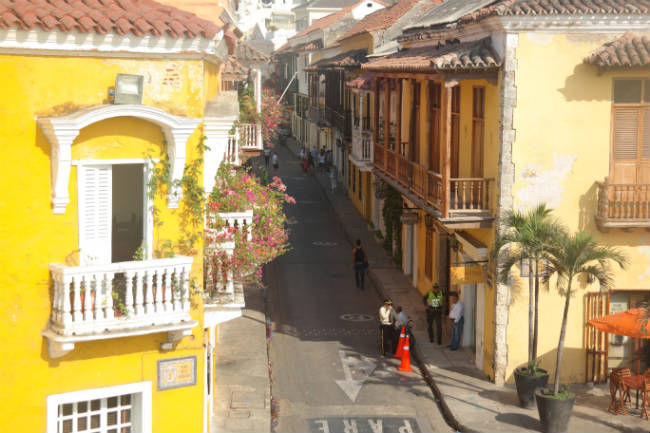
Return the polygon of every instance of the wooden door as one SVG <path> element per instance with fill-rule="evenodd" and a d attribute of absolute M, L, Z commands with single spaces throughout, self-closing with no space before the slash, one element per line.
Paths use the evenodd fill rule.
<path fill-rule="evenodd" d="M 484 170 L 483 166 L 484 154 L 484 129 L 485 95 L 485 87 L 473 87 L 473 102 L 472 125 L 472 134 L 471 177 L 478 178 L 484 177 Z"/>
<path fill-rule="evenodd" d="M 585 370 L 585 382 L 602 383 L 607 382 L 608 372 L 608 333 L 597 330 L 594 326 L 587 324 L 590 319 L 601 317 L 609 314 L 609 292 L 605 293 L 587 293 L 585 297 L 585 324 L 586 328 L 585 335 L 586 359 Z"/>

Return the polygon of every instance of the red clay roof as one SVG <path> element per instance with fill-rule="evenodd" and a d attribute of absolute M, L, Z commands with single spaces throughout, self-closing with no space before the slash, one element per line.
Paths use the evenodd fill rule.
<path fill-rule="evenodd" d="M 367 72 L 362 74 L 350 81 L 346 82 L 346 86 L 351 88 L 355 88 L 363 90 L 371 90 L 373 86 L 375 74 Z"/>
<path fill-rule="evenodd" d="M 361 65 L 362 70 L 369 71 L 381 71 L 396 70 L 413 72 L 418 71 L 438 71 L 484 69 L 496 68 L 501 66 L 501 60 L 489 42 L 489 37 L 478 41 L 463 43 L 452 43 L 436 46 L 421 47 L 404 50 Z"/>
<path fill-rule="evenodd" d="M 199 36 L 211 39 L 218 33 L 219 27 L 210 21 L 199 18 L 195 14 L 149 0 L 0 0 L 0 28 L 5 29 L 16 27 L 25 30 L 37 28 L 47 31 L 58 29 L 65 32 L 76 30 L 82 33 L 96 32 L 100 34 L 113 33 L 120 35 L 131 33 L 137 36 L 151 35 L 155 36 L 168 35 L 174 38 L 195 38 Z"/>
<path fill-rule="evenodd" d="M 248 69 L 238 62 L 237 59 L 232 56 L 228 56 L 227 60 L 226 60 L 222 74 L 224 79 L 246 79 L 248 75 Z"/>
<path fill-rule="evenodd" d="M 368 15 L 357 23 L 346 33 L 338 39 L 340 41 L 360 34 L 367 33 L 372 31 L 385 29 L 396 23 L 398 19 L 402 17 L 407 12 L 421 0 L 399 0 L 398 2 L 387 8 L 376 11 Z M 429 9 L 443 0 L 426 1 L 422 12 Z"/>
<path fill-rule="evenodd" d="M 627 33 L 616 40 L 606 43 L 588 57 L 584 59 L 585 62 L 591 64 L 604 68 L 627 68 L 648 66 L 650 63 L 650 39 L 647 35 L 639 36 L 632 33 Z"/>
<path fill-rule="evenodd" d="M 320 69 L 334 68 L 339 67 L 353 67 L 358 66 L 366 61 L 367 49 L 360 49 L 358 50 L 350 51 L 342 53 L 330 58 L 326 58 L 304 68 L 304 70 L 313 71 Z"/>
<path fill-rule="evenodd" d="M 235 57 L 241 61 L 266 62 L 270 62 L 270 56 L 258 50 L 247 43 L 241 40 L 237 41 L 237 46 L 235 50 Z"/>

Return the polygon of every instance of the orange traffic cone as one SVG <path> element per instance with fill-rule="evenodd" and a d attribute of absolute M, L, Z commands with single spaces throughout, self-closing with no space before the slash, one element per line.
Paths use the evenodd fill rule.
<path fill-rule="evenodd" d="M 398 346 L 396 351 L 394 357 L 400 359 L 403 355 L 403 346 L 405 342 L 405 326 L 402 326 L 399 338 Z"/>
<path fill-rule="evenodd" d="M 402 348 L 403 350 L 402 356 L 402 360 L 401 364 L 398 368 L 399 371 L 408 372 L 412 372 L 410 365 L 410 355 L 409 338 L 407 335 L 405 338 L 405 342 Z"/>

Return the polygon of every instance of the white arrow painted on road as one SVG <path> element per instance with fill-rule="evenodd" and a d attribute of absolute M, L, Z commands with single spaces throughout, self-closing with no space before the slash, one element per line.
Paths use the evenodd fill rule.
<path fill-rule="evenodd" d="M 334 380 L 337 384 L 353 402 L 355 402 L 364 383 L 372 373 L 376 367 L 376 363 L 371 359 L 364 356 L 348 356 L 345 351 L 339 349 L 339 353 L 345 377 L 345 380 Z M 363 377 L 362 379 L 358 380 L 353 379 L 352 374 L 353 369 L 358 371 Z"/>

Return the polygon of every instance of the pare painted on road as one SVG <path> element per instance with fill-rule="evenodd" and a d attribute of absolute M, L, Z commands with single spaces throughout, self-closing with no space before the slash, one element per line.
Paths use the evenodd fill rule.
<path fill-rule="evenodd" d="M 310 431 L 313 433 L 421 433 L 415 418 L 391 417 L 372 417 L 366 418 L 360 417 L 338 418 L 327 417 L 329 418 L 313 419 L 308 420 L 310 425 Z"/>

